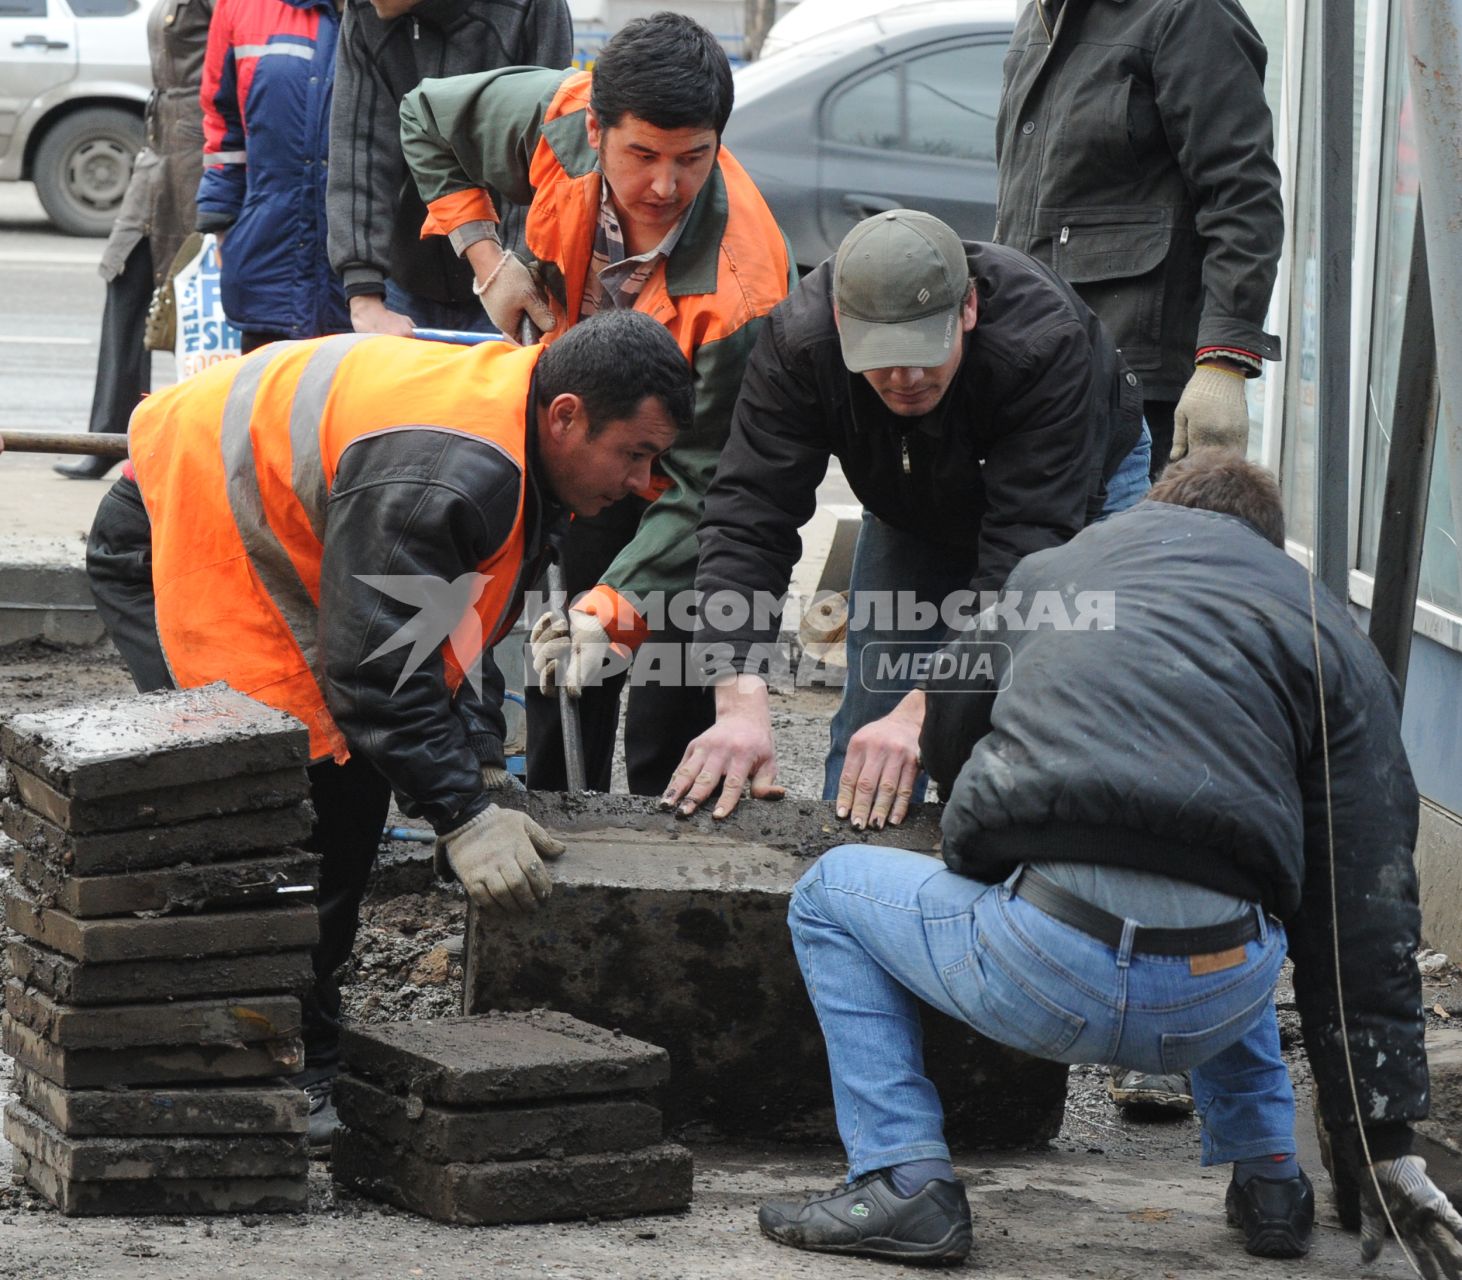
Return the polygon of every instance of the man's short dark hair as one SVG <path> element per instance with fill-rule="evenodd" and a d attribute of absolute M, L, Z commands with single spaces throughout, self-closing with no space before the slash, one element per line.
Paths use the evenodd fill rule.
<path fill-rule="evenodd" d="M 727 55 L 715 36 L 698 22 L 682 14 L 664 11 L 626 23 L 607 43 L 593 65 L 590 103 L 602 127 L 616 127 L 627 113 L 661 129 L 712 128 L 719 140 L 731 111 L 734 98 L 733 78 Z"/>
<path fill-rule="evenodd" d="M 588 414 L 590 438 L 599 433 L 609 422 L 633 417 L 646 397 L 662 402 L 677 431 L 688 429 L 693 418 L 694 400 L 690 365 L 666 328 L 643 313 L 631 310 L 599 312 L 578 324 L 544 350 L 534 374 L 537 406 L 545 409 L 558 396 L 566 393 L 581 396 Z"/>
<path fill-rule="evenodd" d="M 1284 548 L 1285 523 L 1282 496 L 1275 478 L 1268 470 L 1251 463 L 1234 451 L 1215 448 L 1202 448 L 1169 465 L 1147 496 L 1149 500 L 1219 512 L 1244 519 L 1276 547 Z"/>

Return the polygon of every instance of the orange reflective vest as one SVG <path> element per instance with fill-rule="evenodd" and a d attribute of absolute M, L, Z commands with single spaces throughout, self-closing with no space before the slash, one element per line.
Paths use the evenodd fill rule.
<path fill-rule="evenodd" d="M 143 401 L 130 422 L 130 455 L 152 526 L 153 573 L 159 638 L 177 685 L 190 688 L 218 680 L 302 720 L 310 731 L 313 757 L 348 759 L 347 744 L 327 708 L 319 662 L 319 570 L 328 535 L 327 504 L 341 457 L 356 441 L 388 431 L 460 432 L 490 440 L 525 474 L 528 395 L 540 348 L 519 349 L 497 342 L 462 348 L 391 337 L 352 334 L 270 346 L 241 360 L 224 362 Z M 491 646 L 511 624 L 524 553 L 523 484 L 509 538 L 477 570 L 487 582 L 473 608 L 478 624 L 458 629 Z M 475 654 L 463 654 L 456 632 L 442 646 L 446 680 L 454 694 Z"/>

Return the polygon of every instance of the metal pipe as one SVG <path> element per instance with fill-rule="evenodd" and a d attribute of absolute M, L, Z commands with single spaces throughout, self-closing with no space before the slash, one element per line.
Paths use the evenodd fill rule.
<path fill-rule="evenodd" d="M 1319 96 L 1320 117 L 1317 246 L 1319 272 L 1315 470 L 1314 566 L 1318 576 L 1342 602 L 1348 598 L 1349 340 L 1351 310 L 1354 72 L 1354 0 L 1326 0 L 1320 7 Z"/>
<path fill-rule="evenodd" d="M 1437 409 L 1437 357 L 1422 206 L 1418 200 L 1399 354 L 1398 376 L 1382 505 L 1369 635 L 1396 680 L 1404 699 L 1411 644 L 1435 444 Z"/>
<path fill-rule="evenodd" d="M 30 453 L 80 454 L 119 459 L 127 456 L 127 435 L 122 433 L 60 432 L 6 429 L 0 432 L 0 442 L 3 446 L 3 452 Z"/>

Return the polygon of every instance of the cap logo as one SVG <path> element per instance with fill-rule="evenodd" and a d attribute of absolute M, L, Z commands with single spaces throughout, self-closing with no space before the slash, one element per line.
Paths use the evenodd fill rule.
<path fill-rule="evenodd" d="M 930 297 L 930 291 L 926 288 L 921 288 L 916 296 L 919 303 L 924 303 L 928 301 Z"/>

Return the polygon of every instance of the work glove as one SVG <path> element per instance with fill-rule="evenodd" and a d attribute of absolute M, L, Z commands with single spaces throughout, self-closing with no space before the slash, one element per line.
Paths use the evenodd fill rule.
<path fill-rule="evenodd" d="M 474 282 L 472 287 L 492 321 L 502 333 L 517 342 L 522 333 L 525 317 L 539 334 L 555 328 L 556 321 L 548 298 L 528 266 L 512 252 L 504 249 L 501 258 L 485 279 Z"/>
<path fill-rule="evenodd" d="M 610 638 L 605 628 L 593 615 L 577 610 L 569 610 L 566 622 L 563 616 L 547 611 L 539 618 L 530 635 L 532 662 L 544 693 L 559 685 L 573 698 L 579 698 L 586 687 L 599 687 L 606 675 L 616 673 L 624 664 L 613 652 Z"/>
<path fill-rule="evenodd" d="M 1374 1163 L 1375 1181 L 1363 1167 L 1359 1175 L 1362 1260 L 1369 1263 L 1380 1254 L 1388 1229 L 1386 1216 L 1375 1195 L 1378 1184 L 1399 1238 L 1426 1280 L 1458 1280 L 1462 1275 L 1462 1219 L 1445 1194 L 1427 1175 L 1425 1159 L 1414 1154 Z"/>
<path fill-rule="evenodd" d="M 551 895 L 553 885 L 542 860 L 560 857 L 567 847 L 522 812 L 491 805 L 460 826 L 438 837 L 449 865 L 473 902 L 482 908 L 512 914 L 532 912 Z"/>
<path fill-rule="evenodd" d="M 484 787 L 488 792 L 497 791 L 522 792 L 526 790 L 524 783 L 503 766 L 484 764 L 481 767 L 481 776 Z"/>
<path fill-rule="evenodd" d="M 1206 446 L 1246 453 L 1250 423 L 1243 374 L 1209 364 L 1203 364 L 1196 367 L 1177 404 L 1174 417 L 1174 434 L 1170 460 L 1177 461 L 1192 451 Z"/>

